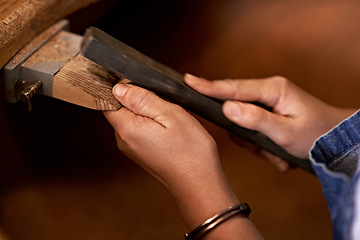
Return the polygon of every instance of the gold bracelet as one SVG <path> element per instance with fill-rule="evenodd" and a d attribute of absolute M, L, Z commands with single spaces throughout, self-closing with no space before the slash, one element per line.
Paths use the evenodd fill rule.
<path fill-rule="evenodd" d="M 208 219 L 203 223 L 189 233 L 185 233 L 185 240 L 197 240 L 201 239 L 212 230 L 219 225 L 225 221 L 238 214 L 242 214 L 243 216 L 248 217 L 251 212 L 251 210 L 248 204 L 246 203 L 241 203 L 236 205 L 235 205 L 216 215 Z"/>

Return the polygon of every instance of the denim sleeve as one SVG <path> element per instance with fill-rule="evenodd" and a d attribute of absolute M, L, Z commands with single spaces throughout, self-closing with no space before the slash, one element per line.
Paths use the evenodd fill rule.
<path fill-rule="evenodd" d="M 330 213 L 333 225 L 333 239 L 340 240 L 354 239 L 354 233 L 360 231 L 353 226 L 357 226 L 358 218 L 357 210 L 360 203 L 360 197 L 358 191 L 360 185 L 359 176 L 360 136 L 360 110 L 353 115 L 341 123 L 329 132 L 318 139 L 311 150 L 310 155 L 310 160 L 322 186 L 323 191 Z"/>

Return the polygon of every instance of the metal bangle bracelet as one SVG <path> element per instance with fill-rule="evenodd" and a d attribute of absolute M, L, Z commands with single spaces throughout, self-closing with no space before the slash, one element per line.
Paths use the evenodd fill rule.
<path fill-rule="evenodd" d="M 185 240 L 197 240 L 201 239 L 212 230 L 223 222 L 238 214 L 242 214 L 243 216 L 248 217 L 251 212 L 251 210 L 248 204 L 246 203 L 242 203 L 235 205 L 216 215 L 208 219 L 203 223 L 189 233 L 185 233 Z"/>

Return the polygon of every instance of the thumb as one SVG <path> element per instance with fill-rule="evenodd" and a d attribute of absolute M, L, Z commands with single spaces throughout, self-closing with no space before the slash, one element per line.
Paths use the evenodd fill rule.
<path fill-rule="evenodd" d="M 150 118 L 160 122 L 160 116 L 169 111 L 169 106 L 168 108 L 169 103 L 155 95 L 155 94 L 145 89 L 136 86 L 125 84 L 117 83 L 113 89 L 113 93 L 118 101 L 126 108 L 137 115 L 138 115 Z"/>
<path fill-rule="evenodd" d="M 228 119 L 237 124 L 245 128 L 258 131 L 264 134 L 270 138 L 278 144 L 281 144 L 284 139 L 291 129 L 291 119 L 288 117 L 270 112 L 258 106 L 252 104 L 229 100 L 223 104 L 223 110 L 224 114 Z"/>

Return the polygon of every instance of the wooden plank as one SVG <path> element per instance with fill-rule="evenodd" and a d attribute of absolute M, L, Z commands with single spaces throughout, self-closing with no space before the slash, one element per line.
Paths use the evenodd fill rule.
<path fill-rule="evenodd" d="M 85 34 L 81 52 L 86 57 L 112 71 L 119 74 L 133 82 L 133 83 L 153 91 L 204 118 L 250 142 L 265 150 L 286 160 L 290 163 L 312 173 L 314 173 L 309 161 L 292 156 L 266 136 L 259 132 L 243 128 L 230 121 L 222 112 L 222 104 L 195 91 L 186 85 L 183 80 L 183 75 L 164 65 L 148 57 L 96 28 L 89 28 Z"/>
<path fill-rule="evenodd" d="M 121 78 L 110 72 L 103 67 L 87 59 L 80 55 L 78 55 L 66 63 L 54 77 L 53 88 L 53 97 L 68 102 L 95 110 L 118 110 L 121 106 L 112 93 L 112 88 Z"/>
<path fill-rule="evenodd" d="M 99 0 L 82 0 L 80 1 L 68 0 L 0 0 L 0 68 L 2 68 L 6 62 L 32 39 L 49 26 L 64 17 Z"/>

